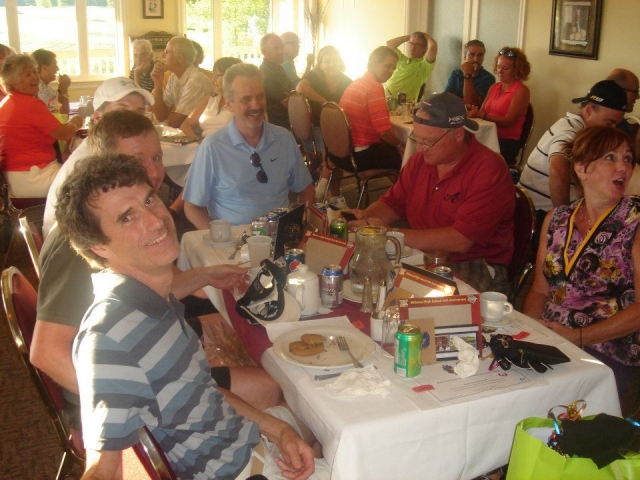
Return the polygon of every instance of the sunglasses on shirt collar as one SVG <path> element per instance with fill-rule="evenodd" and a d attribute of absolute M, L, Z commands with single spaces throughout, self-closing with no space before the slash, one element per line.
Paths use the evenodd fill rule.
<path fill-rule="evenodd" d="M 261 159 L 258 153 L 254 152 L 250 157 L 253 166 L 260 169 L 256 174 L 256 178 L 259 183 L 268 183 L 268 178 L 266 173 L 262 165 Z"/>

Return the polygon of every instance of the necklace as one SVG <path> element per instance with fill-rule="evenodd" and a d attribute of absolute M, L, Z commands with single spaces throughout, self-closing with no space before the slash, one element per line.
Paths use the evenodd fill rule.
<path fill-rule="evenodd" d="M 581 210 L 581 219 L 585 222 L 590 226 L 592 226 L 595 222 L 595 220 L 592 220 L 588 215 L 587 211 L 586 204 L 583 204 Z"/>

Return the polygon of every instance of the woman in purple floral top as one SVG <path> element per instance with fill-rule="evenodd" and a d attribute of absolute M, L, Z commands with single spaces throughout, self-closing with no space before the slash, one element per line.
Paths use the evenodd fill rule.
<path fill-rule="evenodd" d="M 635 163 L 633 140 L 620 130 L 609 127 L 590 127 L 580 131 L 571 146 L 573 169 L 584 191 L 584 199 L 555 208 L 546 217 L 542 229 L 546 243 L 541 241 L 538 252 L 534 282 L 525 302 L 525 314 L 540 319 L 544 324 L 608 365 L 614 370 L 623 414 L 630 414 L 637 405 L 640 382 L 640 298 L 636 298 L 634 285 L 640 282 L 640 241 L 636 241 L 640 224 L 640 201 L 623 195 Z"/>

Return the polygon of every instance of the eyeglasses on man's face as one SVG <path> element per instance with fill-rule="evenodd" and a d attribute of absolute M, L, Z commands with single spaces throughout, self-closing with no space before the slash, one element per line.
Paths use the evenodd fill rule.
<path fill-rule="evenodd" d="M 257 152 L 254 152 L 250 157 L 253 166 L 260 169 L 256 174 L 256 178 L 259 183 L 267 183 L 268 179 L 267 175 L 263 168 L 262 164 L 261 159 Z"/>
<path fill-rule="evenodd" d="M 426 45 L 418 42 L 413 42 L 409 41 L 408 44 L 413 47 L 422 47 L 422 48 L 426 47 Z"/>
<path fill-rule="evenodd" d="M 513 58 L 517 56 L 517 54 L 515 51 L 507 49 L 502 49 L 504 50 L 500 50 L 499 55 L 504 55 L 508 57 Z"/>
<path fill-rule="evenodd" d="M 423 149 L 428 148 L 432 148 L 439 142 L 448 134 L 454 130 L 449 129 L 442 135 L 436 140 L 434 142 L 430 142 L 425 139 L 417 137 L 413 132 L 408 138 L 412 140 L 417 144 L 417 147 Z"/>

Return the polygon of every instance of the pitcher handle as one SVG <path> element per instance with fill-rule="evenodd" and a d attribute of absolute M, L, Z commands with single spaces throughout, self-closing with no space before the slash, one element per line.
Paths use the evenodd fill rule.
<path fill-rule="evenodd" d="M 395 260 L 394 267 L 399 266 L 400 266 L 401 262 L 402 252 L 402 248 L 399 241 L 394 237 L 392 236 L 387 236 L 387 241 L 391 241 L 394 245 L 396 254 L 395 256 Z"/>

